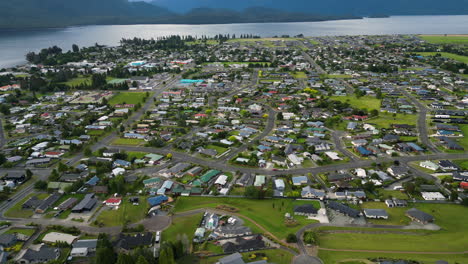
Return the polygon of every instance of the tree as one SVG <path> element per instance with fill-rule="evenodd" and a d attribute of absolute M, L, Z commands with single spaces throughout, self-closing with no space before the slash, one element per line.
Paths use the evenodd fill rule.
<path fill-rule="evenodd" d="M 134 262 L 132 257 L 126 254 L 122 253 L 121 253 L 118 255 L 117 262 L 116 264 L 133 264 Z"/>
<path fill-rule="evenodd" d="M 59 162 L 58 165 L 58 171 L 60 172 L 64 172 L 68 170 L 68 166 L 61 162 Z"/>
<path fill-rule="evenodd" d="M 403 187 L 406 191 L 407 192 L 411 194 L 414 194 L 416 190 L 416 185 L 412 182 L 406 182 L 402 184 Z"/>
<path fill-rule="evenodd" d="M 4 164 L 7 160 L 4 154 L 2 153 L 0 153 L 0 165 Z"/>
<path fill-rule="evenodd" d="M 80 50 L 78 46 L 79 45 L 73 44 L 72 46 L 72 50 L 74 53 L 78 53 Z"/>
<path fill-rule="evenodd" d="M 295 243 L 297 242 L 297 238 L 295 234 L 289 233 L 291 234 L 288 234 L 286 239 L 287 243 Z"/>
<path fill-rule="evenodd" d="M 139 257 L 136 262 L 136 264 L 149 264 L 147 260 L 142 256 L 139 256 Z"/>
<path fill-rule="evenodd" d="M 304 233 L 303 237 L 304 243 L 309 244 L 316 244 L 317 240 L 317 236 L 315 232 L 313 231 L 308 231 Z"/>
<path fill-rule="evenodd" d="M 46 181 L 38 180 L 40 181 L 38 181 L 34 184 L 34 188 L 38 190 L 46 190 L 48 185 Z"/>
<path fill-rule="evenodd" d="M 172 153 L 168 153 L 166 156 L 167 159 L 172 159 L 173 155 Z"/>
<path fill-rule="evenodd" d="M 88 147 L 87 146 L 84 150 L 84 155 L 88 157 L 90 157 L 92 154 L 92 152 L 90 148 Z"/>
<path fill-rule="evenodd" d="M 96 254 L 95 261 L 96 264 L 114 264 L 116 261 L 116 255 L 113 249 L 113 246 L 108 237 L 107 234 L 99 234 L 98 239 Z"/>
<path fill-rule="evenodd" d="M 173 248 L 171 244 L 167 242 L 164 242 L 161 246 L 159 260 L 159 264 L 176 264 L 174 257 L 174 255 Z"/>
<path fill-rule="evenodd" d="M 114 264 L 115 262 L 115 254 L 112 248 L 106 248 L 108 247 L 104 248 L 99 248 L 96 250 L 96 254 L 95 263 L 98 264 Z"/>
<path fill-rule="evenodd" d="M 281 120 L 280 121 L 284 119 L 282 112 L 279 112 L 277 115 L 277 120 Z"/>

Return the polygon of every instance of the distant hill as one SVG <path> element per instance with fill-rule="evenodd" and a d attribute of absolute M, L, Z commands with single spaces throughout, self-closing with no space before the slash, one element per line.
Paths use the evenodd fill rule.
<path fill-rule="evenodd" d="M 298 12 L 328 15 L 343 15 L 350 14 L 358 16 L 367 16 L 376 14 L 395 15 L 457 15 L 468 14 L 468 0 L 368 0 L 286 0 L 238 0 L 232 1 L 210 0 L 153 0 L 153 4 L 166 7 L 175 12 L 183 13 L 195 8 L 203 6 L 214 8 L 218 8 L 231 9 L 240 11 L 253 5 L 266 7 L 293 12 Z"/>
<path fill-rule="evenodd" d="M 76 25 L 89 24 L 117 24 L 136 23 L 148 21 L 154 18 L 170 17 L 175 14 L 166 8 L 159 7 L 145 2 L 129 2 L 126 0 L 2 0 L 0 3 L 0 28 L 44 27 L 52 27 Z"/>
<path fill-rule="evenodd" d="M 174 12 L 164 7 L 157 6 L 153 3 L 141 2 L 129 2 L 125 0 L 4 0 L 0 2 L 0 29 L 24 28 L 59 27 L 78 25 L 103 24 L 139 24 L 143 23 L 154 24 L 196 24 L 274 22 L 298 22 L 331 20 L 349 18 L 359 18 L 354 16 L 314 15 L 303 12 L 293 12 L 261 7 L 251 7 L 241 11 L 218 8 L 195 8 L 184 14 Z"/>

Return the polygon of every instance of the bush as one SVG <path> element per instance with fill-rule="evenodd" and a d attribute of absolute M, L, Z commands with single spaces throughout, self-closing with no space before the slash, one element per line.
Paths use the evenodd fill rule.
<path fill-rule="evenodd" d="M 295 243 L 297 242 L 297 238 L 295 234 L 290 233 L 290 234 L 287 235 L 286 242 L 289 243 Z"/>

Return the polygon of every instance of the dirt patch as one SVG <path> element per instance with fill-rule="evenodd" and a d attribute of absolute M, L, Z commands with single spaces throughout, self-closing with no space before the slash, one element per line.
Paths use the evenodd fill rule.
<path fill-rule="evenodd" d="M 216 209 L 229 212 L 231 213 L 235 213 L 239 211 L 237 208 L 225 205 L 218 205 L 216 208 Z"/>

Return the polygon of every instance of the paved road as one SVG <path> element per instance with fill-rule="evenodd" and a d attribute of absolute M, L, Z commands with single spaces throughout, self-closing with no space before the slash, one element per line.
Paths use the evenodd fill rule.
<path fill-rule="evenodd" d="M 4 219 L 4 214 L 6 210 L 16 204 L 26 196 L 34 191 L 34 183 L 39 180 L 46 180 L 50 174 L 51 170 L 49 169 L 38 169 L 32 170 L 36 178 L 32 179 L 28 182 L 26 182 L 27 186 L 22 189 L 14 194 L 9 200 L 10 201 L 5 201 L 0 204 L 0 219 Z M 4 175 L 5 173 L 12 172 L 24 172 L 24 169 L 0 169 L 0 175 Z"/>
<path fill-rule="evenodd" d="M 166 90 L 173 87 L 174 84 L 178 81 L 180 76 L 178 75 L 172 79 L 168 82 L 161 88 L 154 91 L 152 96 L 146 100 L 145 104 L 141 108 L 136 111 L 127 119 L 121 124 L 125 127 L 129 127 L 135 122 L 141 119 L 142 116 L 154 106 L 154 99 L 160 95 Z M 108 135 L 104 138 L 89 147 L 93 152 L 105 147 L 107 148 L 110 144 L 118 135 L 116 131 L 114 131 Z M 68 165 L 72 165 L 78 162 L 85 157 L 83 152 L 82 152 L 75 156 L 67 162 Z"/>
<path fill-rule="evenodd" d="M 227 161 L 231 160 L 233 158 L 238 154 L 244 151 L 249 147 L 250 143 L 259 140 L 263 139 L 266 136 L 272 131 L 275 125 L 276 115 L 276 113 L 272 108 L 268 107 L 268 118 L 267 123 L 261 134 L 260 134 L 253 139 L 248 142 L 244 144 L 240 147 L 231 152 L 222 159 L 222 160 Z"/>
<path fill-rule="evenodd" d="M 406 89 L 402 88 L 400 90 L 409 100 L 415 104 L 418 109 L 418 115 L 417 126 L 419 134 L 420 141 L 430 150 L 435 153 L 439 153 L 441 152 L 432 142 L 429 138 L 428 134 L 427 121 L 427 114 L 429 110 L 426 106 L 419 102 L 419 100 L 410 94 Z"/>
<path fill-rule="evenodd" d="M 6 138 L 4 132 L 3 126 L 3 122 L 4 116 L 0 114 L 0 149 L 3 148 L 3 147 L 6 143 Z"/>
<path fill-rule="evenodd" d="M 343 137 L 343 133 L 345 132 L 339 131 L 332 131 L 331 133 L 335 146 L 335 148 L 346 156 L 352 160 L 350 161 L 355 161 L 359 160 L 359 158 L 346 148 L 342 139 Z"/>
<path fill-rule="evenodd" d="M 444 153 L 424 155 L 399 157 L 390 157 L 380 158 L 376 161 L 372 160 L 358 160 L 353 162 L 342 164 L 336 164 L 328 165 L 312 168 L 305 168 L 282 170 L 275 171 L 271 170 L 256 168 L 251 168 L 239 166 L 234 166 L 229 164 L 211 161 L 191 156 L 190 154 L 170 151 L 166 149 L 148 147 L 127 146 L 113 148 L 129 151 L 145 152 L 158 153 L 162 155 L 167 155 L 168 153 L 172 153 L 174 158 L 182 160 L 185 162 L 195 163 L 215 169 L 227 171 L 239 171 L 243 173 L 253 173 L 271 176 L 289 174 L 305 174 L 310 173 L 315 174 L 319 173 L 332 172 L 340 170 L 346 170 L 371 166 L 375 162 L 392 162 L 397 160 L 401 163 L 405 164 L 412 161 L 418 161 L 442 159 L 468 159 L 468 153 L 458 154 L 454 154 Z"/>

